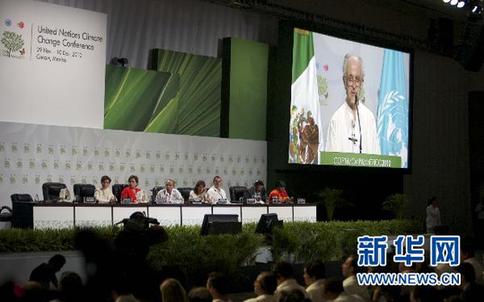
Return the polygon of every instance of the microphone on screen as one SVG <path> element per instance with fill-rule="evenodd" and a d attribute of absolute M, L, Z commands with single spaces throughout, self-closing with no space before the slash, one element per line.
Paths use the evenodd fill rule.
<path fill-rule="evenodd" d="M 362 134 L 361 123 L 359 114 L 359 110 L 358 106 L 359 100 L 357 95 L 355 95 L 355 101 L 357 116 L 359 128 L 360 137 L 359 138 L 359 152 L 361 155 L 362 151 Z"/>

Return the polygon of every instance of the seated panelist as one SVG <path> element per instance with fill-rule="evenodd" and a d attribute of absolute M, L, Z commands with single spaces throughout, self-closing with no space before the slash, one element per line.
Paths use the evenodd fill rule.
<path fill-rule="evenodd" d="M 128 199 L 133 203 L 146 203 L 147 201 L 147 197 L 143 190 L 138 187 L 138 177 L 134 175 L 131 175 L 128 179 L 129 184 L 128 187 L 124 188 L 122 192 L 121 193 L 121 201 Z"/>
<path fill-rule="evenodd" d="M 96 189 L 94 196 L 97 202 L 100 203 L 105 203 L 116 202 L 116 197 L 113 195 L 111 187 L 111 180 L 109 176 L 105 175 L 101 177 L 101 188 Z"/>
<path fill-rule="evenodd" d="M 193 190 L 191 190 L 189 196 L 189 200 L 193 202 L 199 202 L 208 203 L 209 201 L 207 193 L 206 186 L 205 182 L 202 180 L 198 180 Z"/>
<path fill-rule="evenodd" d="M 175 188 L 175 181 L 172 179 L 168 179 L 165 183 L 165 188 L 159 191 L 156 196 L 155 199 L 155 203 L 158 204 L 182 204 L 184 203 L 184 199 L 180 192 Z"/>
<path fill-rule="evenodd" d="M 264 182 L 261 180 L 257 180 L 252 187 L 249 188 L 248 193 L 248 198 L 253 198 L 259 203 L 265 203 L 267 199 L 267 195 L 266 190 L 264 186 Z"/>
<path fill-rule="evenodd" d="M 227 196 L 225 192 L 222 187 L 223 181 L 221 177 L 219 176 L 215 176 L 213 180 L 213 184 L 209 189 L 207 192 L 209 203 L 214 204 L 216 204 L 222 201 L 227 201 Z"/>
<path fill-rule="evenodd" d="M 270 193 L 268 198 L 269 202 L 269 203 L 273 203 L 277 202 L 282 203 L 288 203 L 292 202 L 288 195 L 288 194 L 285 188 L 285 183 L 281 180 L 277 180 L 279 181 L 276 181 L 275 187 Z"/>

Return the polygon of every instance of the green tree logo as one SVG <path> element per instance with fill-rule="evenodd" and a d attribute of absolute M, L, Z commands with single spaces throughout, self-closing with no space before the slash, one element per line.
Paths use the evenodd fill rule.
<path fill-rule="evenodd" d="M 11 57 L 12 53 L 18 51 L 23 48 L 24 42 L 21 35 L 13 32 L 8 31 L 4 31 L 2 37 L 0 41 L 4 46 L 6 48 L 8 57 Z"/>

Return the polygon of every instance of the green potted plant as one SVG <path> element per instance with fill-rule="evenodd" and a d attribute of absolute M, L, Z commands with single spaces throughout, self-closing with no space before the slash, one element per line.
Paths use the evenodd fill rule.
<path fill-rule="evenodd" d="M 322 203 L 323 203 L 326 210 L 327 217 L 328 221 L 333 220 L 334 212 L 336 208 L 340 208 L 346 206 L 352 206 L 353 204 L 346 201 L 343 196 L 343 191 L 336 189 L 326 188 L 317 195 L 322 199 Z"/>
<path fill-rule="evenodd" d="M 404 194 L 397 193 L 397 194 L 390 195 L 382 204 L 382 209 L 391 212 L 395 215 L 396 218 L 400 219 L 404 218 L 405 214 L 406 211 L 408 207 L 409 201 L 408 197 Z"/>

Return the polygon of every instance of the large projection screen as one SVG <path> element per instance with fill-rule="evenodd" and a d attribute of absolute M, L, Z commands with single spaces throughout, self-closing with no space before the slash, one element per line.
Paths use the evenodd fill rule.
<path fill-rule="evenodd" d="M 383 48 L 330 36 L 294 27 L 290 117 L 288 162 L 292 164 L 348 166 L 385 168 L 408 168 L 409 162 L 410 53 L 388 48 Z"/>

